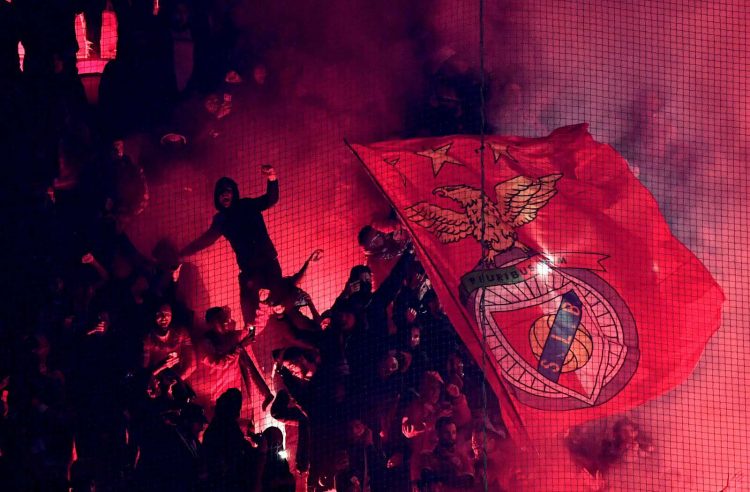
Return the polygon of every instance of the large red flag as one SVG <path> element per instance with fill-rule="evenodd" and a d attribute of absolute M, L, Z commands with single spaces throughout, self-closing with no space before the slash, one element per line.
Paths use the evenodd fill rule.
<path fill-rule="evenodd" d="M 595 142 L 584 124 L 559 129 L 543 139 L 486 136 L 484 151 L 479 137 L 455 136 L 353 146 L 354 150 L 412 234 L 417 249 L 436 290 L 458 332 L 477 360 L 486 357 L 487 378 L 503 405 L 504 417 L 515 437 L 542 437 L 558 433 L 579 422 L 625 410 L 663 393 L 683 381 L 693 370 L 709 338 L 719 327 L 723 292 L 699 260 L 672 235 L 653 197 L 632 174 L 626 162 L 611 146 Z"/>

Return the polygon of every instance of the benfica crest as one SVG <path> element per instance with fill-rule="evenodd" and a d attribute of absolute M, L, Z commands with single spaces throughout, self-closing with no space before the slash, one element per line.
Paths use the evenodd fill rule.
<path fill-rule="evenodd" d="M 433 195 L 454 200 L 463 207 L 464 212 L 420 202 L 405 209 L 407 219 L 431 231 L 441 242 L 448 243 L 472 237 L 481 242 L 488 254 L 473 271 L 463 275 L 459 289 L 467 310 L 475 315 L 477 324 L 487 336 L 488 349 L 505 378 L 512 386 L 519 401 L 532 407 L 547 410 L 569 410 L 599 405 L 614 397 L 627 383 L 635 372 L 639 357 L 637 333 L 634 318 L 620 295 L 595 272 L 604 270 L 599 263 L 607 256 L 594 252 L 561 252 L 538 254 L 519 242 L 515 229 L 534 220 L 537 214 L 557 193 L 555 186 L 561 175 L 555 174 L 536 179 L 520 176 L 495 185 L 497 203 L 490 200 L 481 190 L 464 185 L 444 186 L 433 190 Z"/>

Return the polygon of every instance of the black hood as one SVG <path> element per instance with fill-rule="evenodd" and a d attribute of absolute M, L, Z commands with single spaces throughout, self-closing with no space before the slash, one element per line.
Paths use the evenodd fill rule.
<path fill-rule="evenodd" d="M 214 202 L 216 209 L 220 211 L 225 210 L 221 205 L 219 201 L 219 197 L 222 191 L 228 188 L 232 190 L 232 202 L 230 207 L 234 207 L 239 201 L 239 193 L 238 186 L 236 182 L 230 178 L 226 177 L 221 177 L 216 183 L 214 193 Z"/>

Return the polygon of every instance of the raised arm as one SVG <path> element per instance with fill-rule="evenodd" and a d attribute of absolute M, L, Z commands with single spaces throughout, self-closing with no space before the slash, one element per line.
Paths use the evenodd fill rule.
<path fill-rule="evenodd" d="M 84 254 L 81 260 L 82 263 L 91 265 L 95 270 L 100 280 L 96 282 L 93 289 L 97 290 L 105 285 L 109 280 L 109 275 L 107 271 L 99 262 L 94 256 L 92 252 Z"/>
<path fill-rule="evenodd" d="M 217 218 L 215 218 L 212 223 L 209 229 L 187 245 L 179 252 L 179 257 L 190 256 L 212 245 L 221 235 L 220 229 L 217 222 Z"/>
<path fill-rule="evenodd" d="M 261 211 L 264 211 L 276 204 L 279 198 L 279 187 L 276 173 L 273 167 L 269 165 L 265 165 L 261 167 L 262 174 L 267 177 L 267 188 L 265 194 L 252 199 L 253 204 Z"/>
<path fill-rule="evenodd" d="M 315 262 L 319 261 L 322 255 L 323 251 L 322 249 L 316 249 L 308 258 L 298 272 L 292 275 L 291 279 L 295 286 L 299 286 L 299 282 L 303 279 L 311 262 Z"/>

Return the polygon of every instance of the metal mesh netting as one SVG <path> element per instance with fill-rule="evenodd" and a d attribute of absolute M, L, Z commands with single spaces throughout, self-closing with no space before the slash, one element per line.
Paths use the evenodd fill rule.
<path fill-rule="evenodd" d="M 312 491 L 567 490 L 750 491 L 744 355 L 748 348 L 747 267 L 747 7 L 740 2 L 368 2 L 59 1 L 14 0 L 1 3 L 3 154 L 7 157 L 4 226 L 10 240 L 1 368 L 0 482 L 5 490 L 180 490 Z"/>

